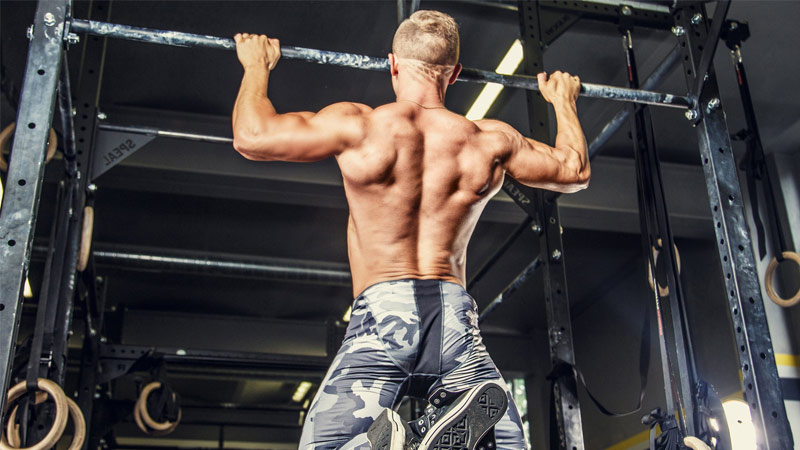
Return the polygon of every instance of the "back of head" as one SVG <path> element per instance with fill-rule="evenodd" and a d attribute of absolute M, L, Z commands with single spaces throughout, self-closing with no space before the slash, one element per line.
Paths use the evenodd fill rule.
<path fill-rule="evenodd" d="M 443 66 L 454 66 L 458 63 L 459 51 L 459 39 L 457 22 L 450 16 L 437 11 L 427 10 L 419 10 L 401 23 L 395 34 L 392 46 L 392 51 L 398 58 L 416 60 L 424 63 Z"/>

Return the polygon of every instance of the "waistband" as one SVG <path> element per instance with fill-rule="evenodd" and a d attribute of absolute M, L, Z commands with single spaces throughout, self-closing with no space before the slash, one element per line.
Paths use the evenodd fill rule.
<path fill-rule="evenodd" d="M 406 278 L 405 279 L 389 280 L 378 282 L 371 285 L 364 289 L 356 298 L 356 299 L 367 296 L 371 293 L 379 291 L 383 288 L 394 286 L 413 288 L 415 284 L 420 282 L 429 283 L 436 283 L 441 286 L 448 285 L 466 293 L 466 289 L 461 284 L 446 280 Z"/>

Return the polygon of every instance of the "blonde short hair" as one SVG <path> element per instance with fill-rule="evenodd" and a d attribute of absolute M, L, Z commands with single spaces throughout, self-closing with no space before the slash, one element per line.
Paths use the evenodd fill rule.
<path fill-rule="evenodd" d="M 401 23 L 398 28 L 393 39 L 392 51 L 398 58 L 415 60 L 429 64 L 443 66 L 456 66 L 459 56 L 459 44 L 458 25 L 452 17 L 444 13 L 430 10 L 419 10 Z"/>

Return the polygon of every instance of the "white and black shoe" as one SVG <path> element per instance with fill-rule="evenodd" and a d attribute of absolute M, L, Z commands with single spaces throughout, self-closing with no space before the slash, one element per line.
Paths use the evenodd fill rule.
<path fill-rule="evenodd" d="M 370 444 L 372 450 L 404 450 L 405 446 L 407 425 L 398 413 L 391 409 L 387 408 L 378 416 L 370 427 L 367 432 L 367 438 Z"/>
<path fill-rule="evenodd" d="M 482 450 L 494 450 L 494 436 L 487 437 L 487 433 L 493 433 L 493 428 L 507 410 L 508 398 L 502 386 L 494 381 L 487 381 L 463 393 L 450 404 L 439 408 L 429 406 L 424 416 L 411 423 L 411 430 L 406 430 L 405 449 L 428 450 Z"/>

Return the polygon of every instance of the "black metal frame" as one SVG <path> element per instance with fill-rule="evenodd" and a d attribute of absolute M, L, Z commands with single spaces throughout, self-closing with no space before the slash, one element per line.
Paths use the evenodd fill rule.
<path fill-rule="evenodd" d="M 745 218 L 742 193 L 737 173 L 724 112 L 720 103 L 720 96 L 713 64 L 709 64 L 706 74 L 700 64 L 709 58 L 703 58 L 704 46 L 711 29 L 704 6 L 701 2 L 680 2 L 672 12 L 676 25 L 687 31 L 679 37 L 684 60 L 684 71 L 688 89 L 693 89 L 703 82 L 695 124 L 717 242 L 717 247 L 723 274 L 743 381 L 745 398 L 750 407 L 759 448 L 770 449 L 783 449 L 794 448 L 792 436 L 786 413 L 765 311 L 747 223 Z"/>
<path fill-rule="evenodd" d="M 681 48 L 688 87 L 701 94 L 699 99 L 678 96 L 674 104 L 696 108 L 691 116 L 697 129 L 721 263 L 729 296 L 730 313 L 738 346 L 746 398 L 751 407 L 760 445 L 764 448 L 792 448 L 792 441 L 779 382 L 742 203 L 742 198 L 724 116 L 720 106 L 718 89 L 709 51 L 700 47 L 708 43 L 709 25 L 702 3 L 676 3 L 671 11 L 676 26 L 695 31 L 681 34 Z M 0 214 L 0 343 L 0 387 L 7 388 L 19 317 L 22 289 L 30 259 L 31 245 L 43 175 L 44 150 L 55 104 L 56 87 L 62 64 L 62 48 L 67 32 L 69 0 L 40 0 L 36 13 L 20 103 L 18 121 L 3 208 Z M 545 271 L 544 279 L 552 360 L 574 364 L 558 210 L 555 197 L 529 189 L 509 179 L 503 189 L 541 226 L 540 250 Z M 556 379 L 555 399 L 562 447 L 584 449 L 574 376 Z M 542 27 L 538 2 L 521 2 L 518 7 L 526 48 L 528 73 L 541 71 Z M 93 102 L 78 101 L 86 108 L 87 134 L 77 136 L 78 146 L 74 155 L 80 163 L 75 166 L 90 167 L 90 153 L 97 114 L 95 97 Z M 471 78 L 533 88 L 531 82 L 523 77 L 506 77 L 467 71 Z M 600 86 L 602 97 L 639 101 L 653 96 Z M 532 117 L 546 117 L 546 106 L 538 95 L 529 91 L 529 107 Z M 102 24 L 73 20 L 72 29 L 103 35 L 115 35 L 101 30 Z M 547 121 L 532 121 L 532 134 L 544 140 L 548 137 Z M 99 363 L 99 343 L 90 341 L 95 350 L 86 360 L 87 369 Z M 59 334 L 68 329 L 68 309 L 61 308 L 56 315 L 64 324 Z M 65 251 L 64 259 L 53 258 L 71 268 L 73 251 Z M 95 319 L 102 316 L 102 301 L 92 306 Z M 209 46 L 230 49 L 230 44 L 212 39 Z M 81 86 L 97 86 L 98 78 L 91 82 L 82 75 Z M 87 297 L 97 300 L 93 279 Z M 65 296 L 74 288 L 59 278 L 59 286 L 66 286 Z M 85 180 L 77 190 L 79 196 L 85 195 Z M 92 403 L 80 391 L 82 405 Z M 65 156 L 69 159 L 71 145 L 69 139 Z M 566 21 L 557 27 L 568 28 L 570 21 Z M 64 249 L 74 249 L 72 240 Z M 62 116 L 67 128 L 70 121 Z M 0 408 L 6 399 L 0 397 Z M 294 49 L 302 54 L 307 49 Z M 719 22 L 711 35 L 719 30 Z M 84 204 L 79 198 L 75 206 Z M 91 388 L 86 395 L 94 395 Z"/>

